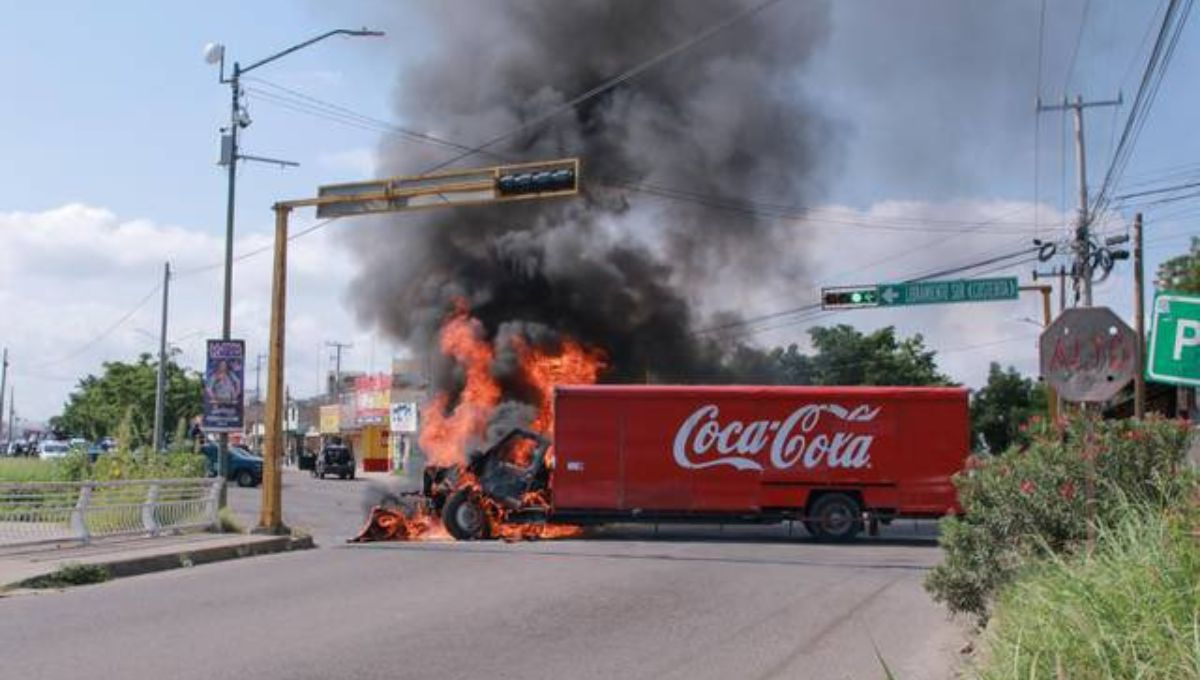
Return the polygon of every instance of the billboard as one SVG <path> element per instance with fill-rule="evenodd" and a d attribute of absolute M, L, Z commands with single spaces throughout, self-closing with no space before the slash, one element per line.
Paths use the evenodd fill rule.
<path fill-rule="evenodd" d="M 245 349 L 243 340 L 211 340 L 207 340 L 207 354 L 203 396 L 203 430 L 207 432 L 240 432 L 244 425 L 244 367 Z"/>
<path fill-rule="evenodd" d="M 395 433 L 416 433 L 418 428 L 418 415 L 417 404 L 413 402 L 398 402 L 390 404 L 390 430 Z"/>
<path fill-rule="evenodd" d="M 320 434 L 338 434 L 340 431 L 340 424 L 341 406 L 337 404 L 321 406 L 319 410 L 319 430 Z"/>
<path fill-rule="evenodd" d="M 391 374 L 360 376 L 355 379 L 355 421 L 359 425 L 379 425 L 386 424 L 389 418 L 389 409 L 391 386 Z"/>

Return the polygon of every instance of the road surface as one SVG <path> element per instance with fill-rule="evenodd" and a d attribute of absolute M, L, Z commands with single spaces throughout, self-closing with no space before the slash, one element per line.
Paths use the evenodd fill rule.
<path fill-rule="evenodd" d="M 171 571 L 55 593 L 0 598 L 0 651 L 5 677 L 59 679 L 82 677 L 237 679 L 570 678 L 883 678 L 875 647 L 899 678 L 951 678 L 964 637 L 920 588 L 925 571 L 940 558 L 927 527 L 901 527 L 890 538 L 842 546 L 820 545 L 778 529 L 687 528 L 655 533 L 649 528 L 615 530 L 593 540 L 523 543 L 386 543 L 350 546 L 331 540 L 321 549 Z M 344 528 L 356 529 L 361 484 L 315 483 L 290 475 L 289 513 L 299 522 L 301 506 L 321 513 L 320 521 L 309 521 L 318 536 L 333 537 Z M 250 493 L 235 491 L 234 504 L 252 501 Z"/>

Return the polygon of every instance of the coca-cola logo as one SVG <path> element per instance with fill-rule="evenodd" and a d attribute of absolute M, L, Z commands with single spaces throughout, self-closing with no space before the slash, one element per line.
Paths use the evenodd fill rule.
<path fill-rule="evenodd" d="M 882 409 L 865 405 L 849 408 L 836 404 L 811 404 L 800 407 L 783 420 L 762 420 L 746 423 L 737 420 L 721 423 L 718 405 L 708 404 L 697 408 L 682 424 L 674 437 L 673 454 L 676 463 L 684 469 L 702 469 L 728 465 L 738 470 L 761 471 L 765 468 L 759 458 L 764 449 L 769 449 L 769 464 L 782 471 L 798 464 L 810 469 L 823 465 L 830 468 L 864 468 L 870 464 L 870 449 L 875 436 L 827 428 L 821 434 L 816 431 L 824 416 L 846 423 L 859 423 L 872 421 Z"/>

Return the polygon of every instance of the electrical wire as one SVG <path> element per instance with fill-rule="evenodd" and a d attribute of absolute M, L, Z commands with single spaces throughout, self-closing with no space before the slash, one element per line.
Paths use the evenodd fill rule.
<path fill-rule="evenodd" d="M 57 359 L 33 365 L 35 369 L 42 369 L 61 364 L 86 352 L 106 338 L 131 319 L 161 288 L 163 284 L 159 283 L 152 288 L 130 309 L 104 330 L 72 351 Z"/>

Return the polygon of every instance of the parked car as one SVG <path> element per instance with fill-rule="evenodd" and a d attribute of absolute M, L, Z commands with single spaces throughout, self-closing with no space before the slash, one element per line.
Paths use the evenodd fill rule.
<path fill-rule="evenodd" d="M 324 479 L 326 474 L 336 474 L 342 479 L 353 479 L 355 475 L 356 464 L 351 448 L 343 444 L 329 444 L 324 447 L 318 457 L 312 475 Z"/>
<path fill-rule="evenodd" d="M 263 462 L 262 458 L 239 446 L 229 446 L 228 465 L 226 478 L 231 481 L 235 481 L 240 487 L 251 487 L 259 485 L 262 481 L 263 467 Z M 218 469 L 218 446 L 214 444 L 206 444 L 200 448 L 206 459 L 206 472 L 209 477 L 217 477 Z"/>
<path fill-rule="evenodd" d="M 62 458 L 68 455 L 70 448 L 67 442 L 55 440 L 42 440 L 37 447 L 37 453 L 39 458 L 45 460 Z"/>

